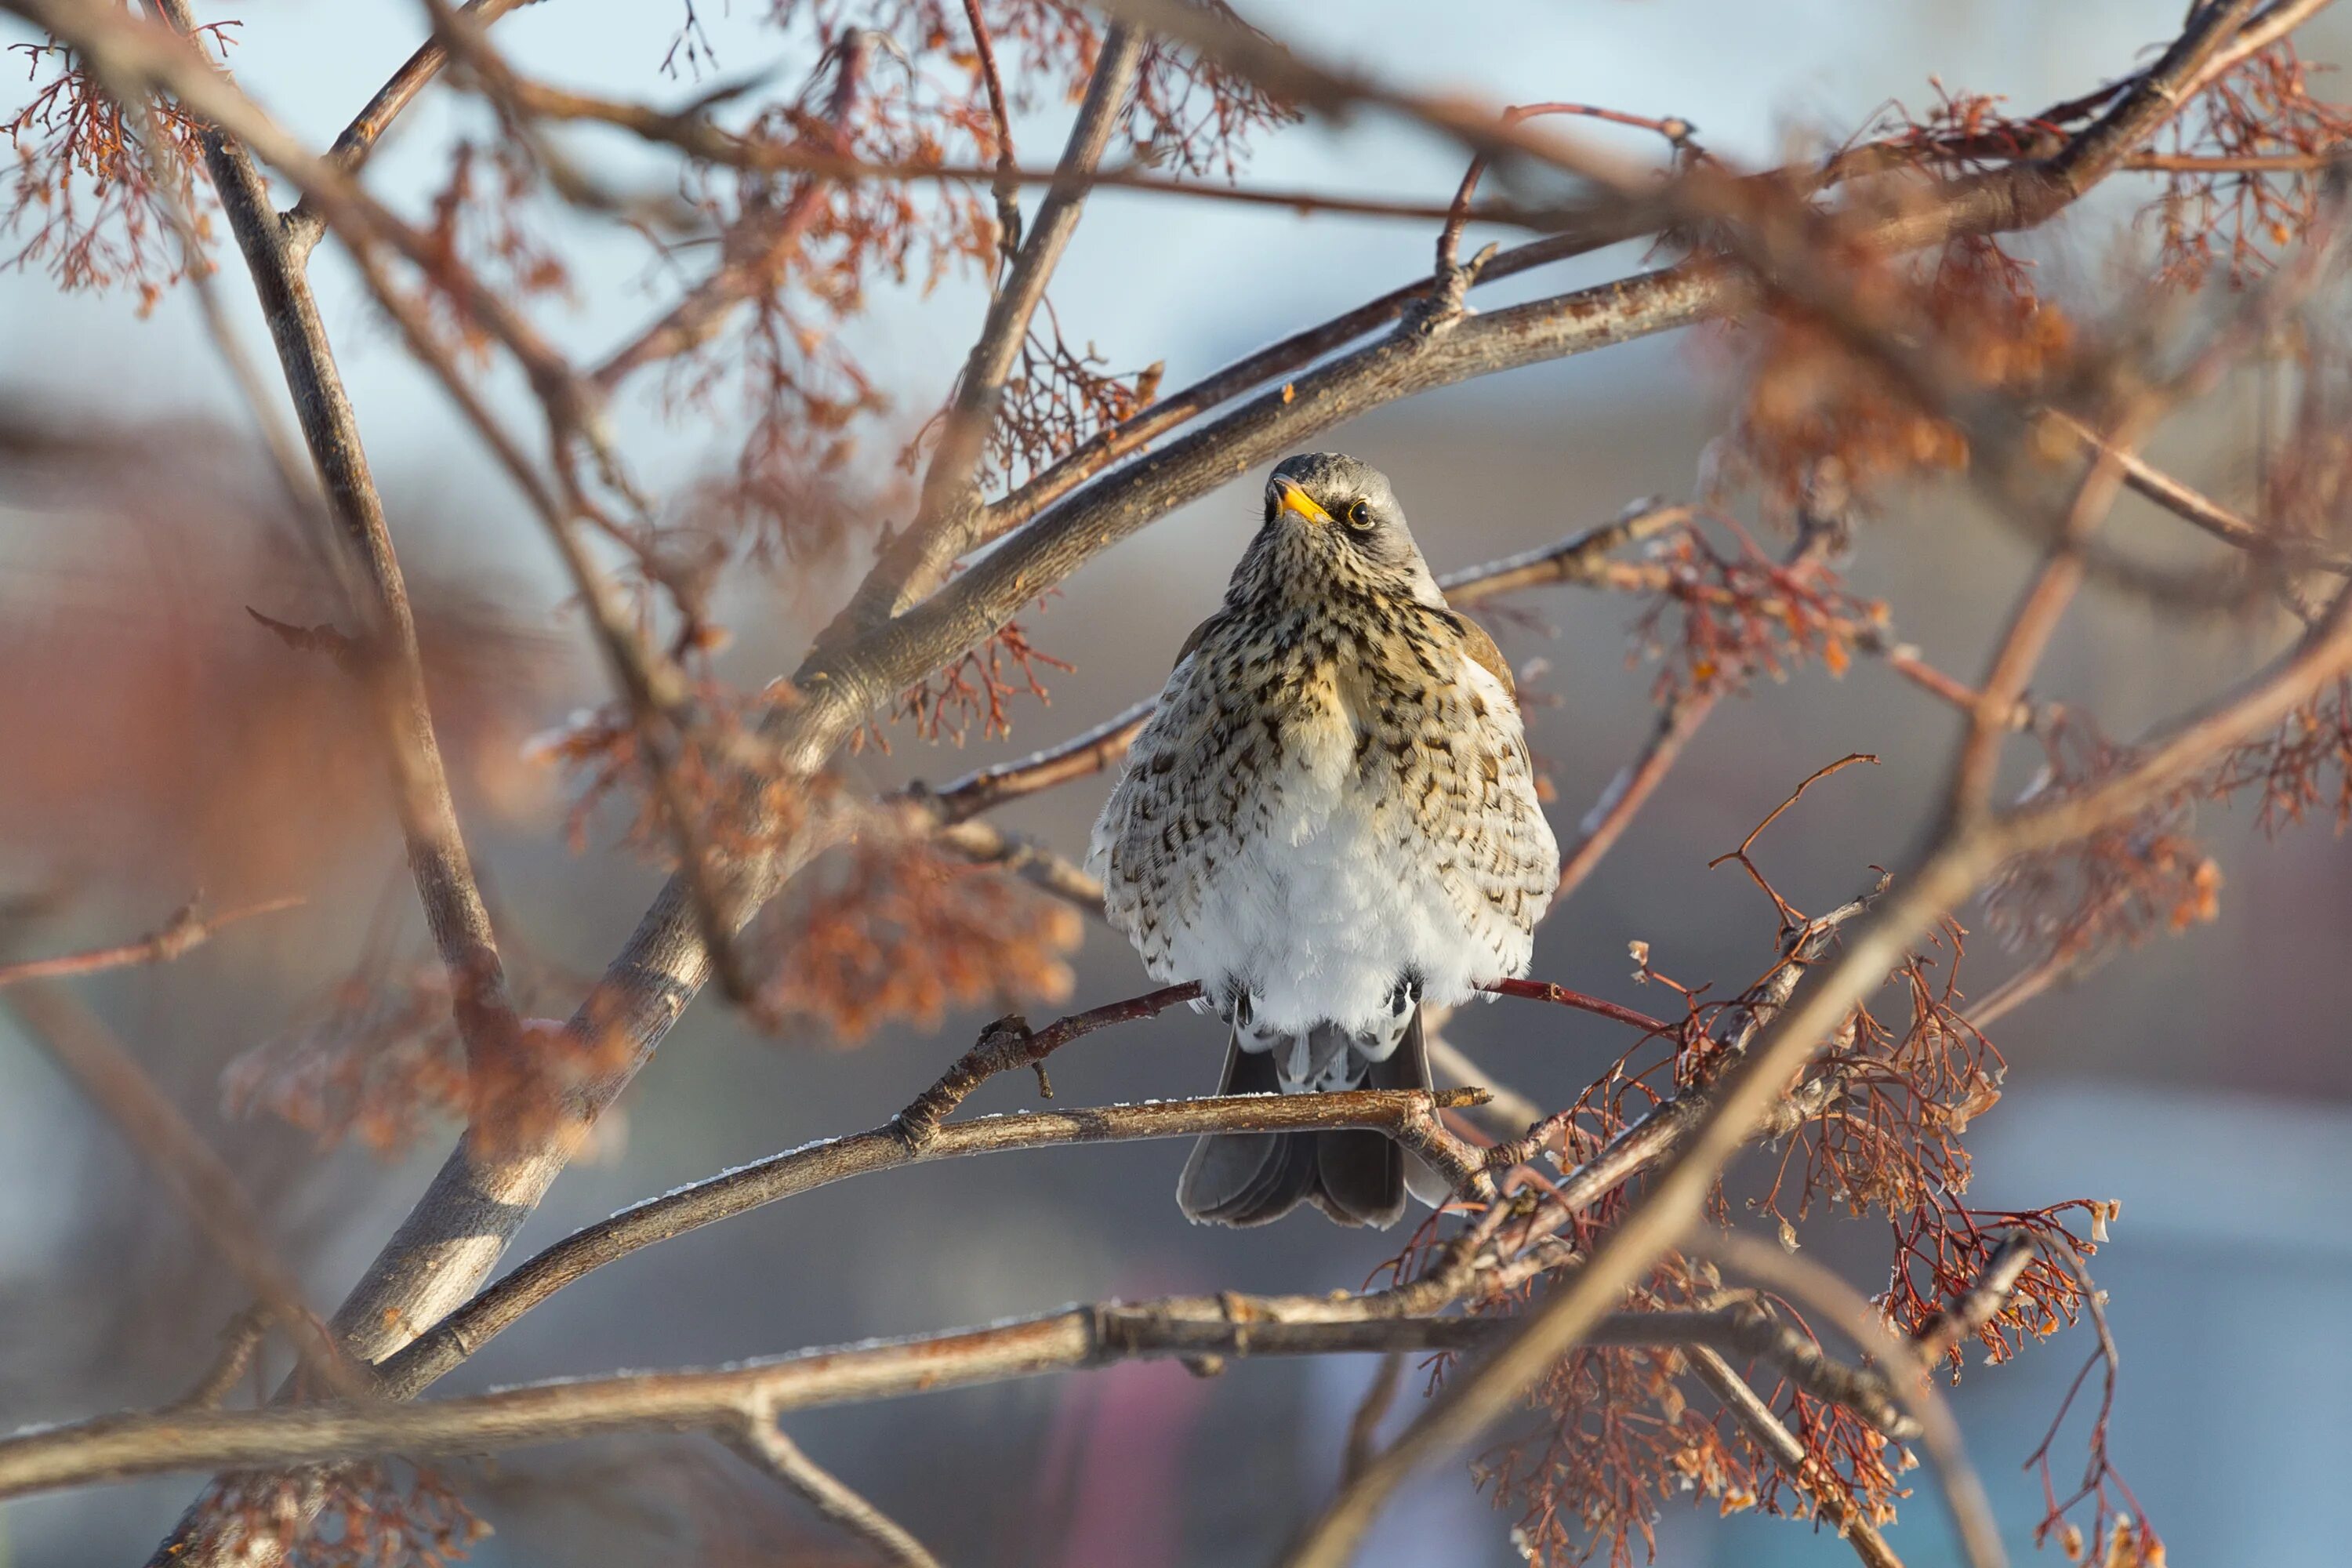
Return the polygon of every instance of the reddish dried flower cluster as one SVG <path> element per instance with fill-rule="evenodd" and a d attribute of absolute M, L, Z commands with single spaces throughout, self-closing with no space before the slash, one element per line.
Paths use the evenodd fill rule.
<path fill-rule="evenodd" d="M 1010 621 L 985 641 L 903 694 L 890 721 L 909 721 L 917 734 L 929 741 L 950 740 L 961 747 L 976 725 L 983 741 L 1011 735 L 1011 700 L 1024 694 L 1048 703 L 1051 696 L 1038 675 L 1038 665 L 1068 673 L 1076 667 L 1031 645 L 1020 621 Z M 869 726 L 858 743 L 869 737 L 887 751 L 887 740 L 879 728 Z"/>
<path fill-rule="evenodd" d="M 1938 77 L 1927 79 L 1936 100 L 1925 115 L 1916 116 L 1899 101 L 1889 102 L 1832 163 L 1831 166 L 1916 163 L 1959 173 L 1982 173 L 2021 159 L 2043 155 L 2057 145 L 2067 120 L 2078 121 L 2095 106 L 2089 101 L 2063 107 L 2053 114 L 2020 120 L 2006 113 L 2006 96 L 1951 90 Z"/>
<path fill-rule="evenodd" d="M 1971 1163 L 1958 1142 L 1972 1121 L 1997 1104 L 2005 1065 L 1988 1039 L 1960 1015 L 1957 971 L 1962 932 L 1948 921 L 1943 932 L 1954 960 L 1939 980 L 1929 973 L 1937 961 L 1914 952 L 1892 975 L 1909 1016 L 1903 1027 L 1888 1027 L 1867 1006 L 1857 1008 L 1821 1061 L 1821 1072 L 1838 1080 L 1842 1090 L 1819 1115 L 1799 1126 L 1785 1141 L 1768 1191 L 1749 1206 L 1778 1222 L 1788 1238 L 1817 1201 L 1827 1200 L 1856 1216 L 1874 1209 L 1895 1216 L 1932 1210 L 1968 1187 Z"/>
<path fill-rule="evenodd" d="M 200 159 L 199 127 L 174 101 L 157 100 L 153 118 L 166 142 L 150 157 L 147 126 L 102 90 L 71 51 L 54 42 L 10 46 L 39 89 L 5 127 L 17 160 L 13 183 L 0 216 L 0 237 L 18 242 L 5 266 L 43 268 L 68 292 L 129 285 L 138 291 L 142 316 L 184 275 L 188 263 L 169 215 L 171 203 L 191 216 L 199 242 L 209 238 L 210 186 L 193 175 Z M 224 60 L 235 21 L 202 25 L 194 30 L 197 47 Z M 173 184 L 159 190 L 153 177 L 158 162 Z"/>
<path fill-rule="evenodd" d="M 989 267 L 1002 248 L 989 194 L 971 182 L 824 182 L 718 171 L 699 175 L 693 199 L 723 232 L 726 262 L 748 274 L 749 321 L 740 333 L 708 340 L 673 378 L 672 395 L 695 407 L 713 405 L 725 384 L 738 385 L 751 427 L 730 470 L 705 486 L 697 515 L 730 528 L 760 552 L 804 560 L 830 556 L 845 542 L 847 519 L 828 508 L 817 525 L 796 502 L 844 471 L 858 450 L 860 426 L 889 406 L 835 329 L 862 311 L 874 279 L 917 280 L 928 290 L 958 268 Z M 963 6 L 953 0 L 775 0 L 769 16 L 778 28 L 818 41 L 824 58 L 796 100 L 760 116 L 749 139 L 881 163 L 980 166 L 997 157 L 1003 142 Z M 1158 43 L 1147 48 L 1123 130 L 1135 160 L 1195 173 L 1236 170 L 1253 133 L 1295 118 L 1245 80 Z M 1036 470 L 1108 422 L 1127 417 L 1151 400 L 1148 376 L 1106 376 L 1091 354 L 1072 351 L 1048 310 L 1046 329 L 1033 335 L 1004 399 L 1011 416 L 992 432 L 992 473 Z M 1100 21 L 1082 6 L 1055 0 L 1002 0 L 980 7 L 1016 110 L 1078 95 L 1100 50 Z M 689 57 L 708 47 L 691 22 L 681 37 Z"/>
<path fill-rule="evenodd" d="M 2251 791 L 2259 794 L 2260 824 L 2270 832 L 2315 817 L 2328 821 L 2338 834 L 2352 825 L 2352 682 L 2340 681 L 2294 711 L 2271 737 L 2232 749 L 2211 777 L 2208 788 L 2217 798 L 2231 798 Z"/>
<path fill-rule="evenodd" d="M 1964 469 L 1969 457 L 1967 438 L 1941 409 L 1928 408 L 1882 363 L 1855 352 L 1828 326 L 1786 307 L 1766 310 L 1724 333 L 1736 351 L 1744 394 L 1726 445 L 1725 478 L 1755 485 L 1774 510 L 1794 510 L 1825 465 L 1833 465 L 1851 497 L 1867 504 L 1897 480 Z M 1859 247 L 1819 260 L 1836 270 L 1837 286 L 1937 358 L 1951 375 L 1983 392 L 2031 396 L 2065 368 L 2077 334 L 2066 314 L 2036 295 L 2029 268 L 1990 237 L 1967 235 L 1922 258 Z"/>
<path fill-rule="evenodd" d="M 1895 1328 L 1916 1334 L 1977 1285 L 2002 1244 L 2021 1231 L 2042 1248 L 1973 1332 L 1998 1357 L 2074 1321 L 2087 1304 L 2079 1258 L 2093 1250 L 2113 1206 L 2081 1199 L 2027 1213 L 1989 1213 L 1962 1206 L 1971 1170 L 1961 1135 L 1999 1100 L 2002 1059 L 1966 1016 L 1957 974 L 1963 932 L 1947 921 L 1932 952 L 1909 953 L 1887 978 L 1899 1001 L 1859 1005 L 1790 1092 L 1786 1128 L 1769 1145 L 1778 1157 L 1746 1209 L 1775 1221 L 1789 1246 L 1816 1201 L 1887 1217 L 1895 1244 L 1884 1310 Z M 1516 1542 L 1532 1563 L 1572 1563 L 1603 1556 L 1616 1568 L 1650 1548 L 1658 1504 L 1679 1489 L 1734 1508 L 1824 1518 L 1822 1488 L 1832 1487 L 1846 1516 L 1880 1524 L 1892 1520 L 1910 1456 L 1864 1417 L 1760 1363 L 1748 1373 L 1811 1459 L 1802 1488 L 1711 1397 L 1698 1415 L 1685 1397 L 1685 1365 L 1673 1352 L 1585 1347 L 1552 1370 L 1534 1398 L 1547 1416 L 1538 1436 L 1503 1443 L 1481 1459 L 1480 1474 L 1521 1517 Z M 1633 944 L 1638 976 L 1682 1002 L 1544 1127 L 1573 1171 L 1673 1098 L 1704 1093 L 1786 1002 L 1798 970 L 1827 954 L 1832 931 L 1788 903 L 1746 857 L 1752 835 L 1738 857 L 1771 900 L 1781 958 L 1737 996 L 1719 1001 L 1656 970 L 1646 943 Z M 1589 1254 L 1640 1198 L 1638 1177 L 1563 1213 L 1555 1175 L 1531 1163 L 1497 1173 L 1505 1219 L 1490 1245 L 1496 1278 L 1518 1282 L 1473 1302 L 1474 1310 L 1517 1310 L 1561 1262 Z M 1727 1299 L 1713 1271 L 1671 1258 L 1628 1304 L 1633 1310 L 1720 1305 Z M 1391 1266 L 1400 1282 L 1441 1267 L 1455 1239 L 1433 1215 Z M 2106 1478 L 2103 1427 L 2093 1434 L 2092 1466 Z M 2053 1500 L 2053 1530 L 2082 1499 Z M 1732 1209 L 1719 1187 L 1713 1214 L 1728 1225 Z M 2089 1220 L 2090 1240 L 2071 1233 L 2068 1221 Z"/>
<path fill-rule="evenodd" d="M 1492 1486 L 1496 1506 L 1520 1510 L 1513 1543 L 1530 1563 L 1571 1563 L 1606 1555 L 1612 1568 L 1631 1568 L 1638 1545 L 1645 1557 L 1655 1556 L 1654 1526 L 1662 1505 L 1682 1490 L 1715 1502 L 1724 1514 L 1759 1506 L 1775 1473 L 1771 1462 L 1721 1429 L 1718 1416 L 1685 1398 L 1681 1353 L 1670 1349 L 1584 1349 L 1557 1363 L 1531 1392 L 1531 1401 L 1547 1415 L 1543 1433 L 1537 1441 L 1500 1445 L 1481 1457 L 1472 1473 L 1481 1487 Z M 1689 1307 L 1707 1292 L 1687 1264 L 1675 1258 L 1659 1267 L 1640 1303 L 1654 1308 Z"/>
<path fill-rule="evenodd" d="M 239 1056 L 221 1076 L 223 1110 L 231 1118 L 267 1113 L 313 1134 L 322 1150 L 353 1139 L 379 1155 L 396 1158 L 443 1120 L 464 1121 L 494 1142 L 526 1140 L 555 1124 L 565 1090 L 617 1065 L 618 1037 L 585 1042 L 550 1018 L 527 1018 L 519 1037 L 484 1061 L 470 1062 L 454 1020 L 448 974 L 441 963 L 403 956 L 388 931 L 373 932 L 353 972 L 335 983 L 296 1025 Z M 503 954 L 510 993 L 524 1011 L 566 1007 L 587 988 L 585 980 L 551 964 L 509 936 Z"/>
<path fill-rule="evenodd" d="M 238 1057 L 222 1076 L 224 1114 L 238 1118 L 263 1110 L 314 1135 L 323 1149 L 352 1137 L 382 1155 L 403 1153 L 437 1120 L 457 1113 L 468 1100 L 468 1083 L 464 1049 L 452 1017 L 446 972 L 436 963 L 423 963 L 379 978 L 357 973 L 334 985 L 311 1017 Z"/>
<path fill-rule="evenodd" d="M 1739 690 L 1759 675 L 1777 680 L 1808 659 L 1819 659 L 1834 676 L 1844 672 L 1857 643 L 1875 637 L 1887 625 L 1885 605 L 1850 595 L 1836 571 L 1814 559 L 1786 566 L 1767 555 L 1736 521 L 1717 519 L 1734 541 L 1728 549 L 1720 548 L 1696 524 L 1675 529 L 1651 543 L 1648 559 L 1664 575 L 1657 595 L 1633 626 L 1636 652 L 1664 661 L 1653 695 L 1662 702 L 1682 693 L 1710 694 Z"/>
<path fill-rule="evenodd" d="M 1990 879 L 1985 895 L 1988 920 L 2004 944 L 2053 966 L 2076 970 L 2120 946 L 2135 946 L 2159 929 L 2178 932 L 2218 916 L 2221 876 L 2218 863 L 2189 835 L 2193 793 L 2186 790 L 2123 822 L 2049 850 L 2012 860 Z M 2112 773 L 2130 758 L 2077 714 L 2061 714 L 2042 726 L 2046 767 L 2027 792 L 2027 798 L 2054 798 L 2076 792 Z M 2240 748 L 2237 764 L 2255 773 L 2258 748 Z"/>
<path fill-rule="evenodd" d="M 886 1023 L 903 1020 L 935 1028 L 950 1008 L 986 1004 L 1005 1010 L 1066 999 L 1074 980 L 1066 960 L 1083 936 L 1082 920 L 1074 910 L 1000 872 L 940 856 L 921 839 L 868 836 L 846 851 L 830 873 L 811 873 L 808 890 L 754 939 L 766 964 L 762 1001 L 775 1012 L 808 1017 L 834 1040 L 855 1044 Z"/>
<path fill-rule="evenodd" d="M 1027 335 L 1003 386 L 975 476 L 982 484 L 1013 484 L 1030 478 L 1104 429 L 1113 427 L 1139 414 L 1155 400 L 1164 366 L 1160 362 L 1134 372 L 1105 373 L 1105 360 L 1090 342 L 1083 350 L 1072 347 L 1063 334 L 1057 312 L 1049 300 L 1042 301 L 1038 322 Z M 944 429 L 949 415 L 942 409 L 901 453 L 900 467 L 910 472 Z"/>
<path fill-rule="evenodd" d="M 543 174 L 524 144 L 501 139 L 485 148 L 461 141 L 452 150 L 446 180 L 433 197 L 425 237 L 437 255 L 437 265 L 426 268 L 436 279 L 461 268 L 509 298 L 520 300 L 540 295 L 569 296 L 571 281 L 567 268 L 528 221 L 542 196 Z M 429 296 L 457 341 L 477 355 L 487 356 L 494 342 L 477 316 L 444 288 Z"/>
<path fill-rule="evenodd" d="M 533 760 L 562 769 L 574 780 L 575 795 L 566 819 L 566 836 L 575 853 L 585 847 L 589 825 L 607 802 L 621 802 L 630 813 L 619 837 L 625 847 L 665 864 L 677 863 L 680 825 L 670 818 L 669 800 L 675 798 L 688 814 L 685 830 L 698 842 L 736 857 L 759 852 L 792 836 L 814 804 L 832 795 L 837 782 L 829 775 L 796 782 L 776 764 L 758 733 L 758 721 L 772 705 L 793 700 L 783 682 L 750 698 L 707 676 L 695 680 L 693 698 L 673 723 L 662 721 L 663 755 L 649 755 L 645 732 L 625 701 L 574 714 L 565 725 L 533 737 L 525 750 Z M 668 773 L 667 791 L 653 775 L 657 764 Z"/>
<path fill-rule="evenodd" d="M 470 1126 L 486 1147 L 523 1146 L 561 1124 L 569 1092 L 626 1061 L 625 1039 L 617 1033 L 584 1041 L 553 1019 L 525 1020 L 520 1039 L 471 1064 L 452 1021 L 446 974 L 436 965 L 421 963 L 375 985 L 358 976 L 339 984 L 310 1020 L 239 1057 L 223 1075 L 224 1110 L 234 1117 L 265 1111 L 313 1134 L 324 1149 L 352 1137 L 385 1158 L 404 1153 L 436 1123 L 451 1119 Z"/>
<path fill-rule="evenodd" d="M 367 1463 L 276 1474 L 247 1473 L 225 1482 L 209 1504 L 208 1538 L 233 1552 L 269 1547 L 292 1568 L 436 1568 L 468 1558 L 474 1545 L 492 1532 L 451 1486 L 434 1472 L 404 1464 Z"/>
<path fill-rule="evenodd" d="M 1973 1331 L 1990 1361 L 2005 1362 L 2023 1349 L 2028 1340 L 2046 1339 L 2078 1321 L 2085 1297 L 2080 1279 L 2058 1258 L 2094 1253 L 2118 1205 L 2104 1201 L 2077 1199 L 2031 1211 L 1949 1210 L 1937 1215 L 1919 1211 L 1898 1218 L 1895 1228 L 1897 1248 L 1889 1289 L 1882 1301 L 1891 1323 L 1912 1334 L 1939 1320 L 1948 1304 L 1968 1291 L 2014 1233 L 2024 1232 L 2042 1245 L 2001 1307 Z M 1954 1343 L 1947 1353 L 1951 1376 L 1956 1383 L 1964 1363 L 1965 1343 Z M 2080 1220 L 2087 1233 L 2078 1237 L 2071 1227 Z"/>
<path fill-rule="evenodd" d="M 2160 239 L 2159 282 L 2171 287 L 2194 287 L 2217 277 L 2239 284 L 2274 269 L 2283 253 L 2310 230 L 2321 215 L 2325 172 L 2352 135 L 2352 112 L 2312 95 L 2310 79 L 2315 68 L 2301 59 L 2292 40 L 2282 40 L 2240 62 L 2200 93 L 2167 127 L 2169 155 L 2179 163 L 2167 172 L 2165 194 L 2144 216 Z"/>

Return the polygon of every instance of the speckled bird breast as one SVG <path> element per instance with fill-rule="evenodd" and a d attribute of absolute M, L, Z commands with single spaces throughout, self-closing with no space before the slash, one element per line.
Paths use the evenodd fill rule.
<path fill-rule="evenodd" d="M 1549 900 L 1559 856 L 1538 803 L 1517 707 L 1504 684 L 1468 656 L 1460 625 L 1443 606 L 1341 595 L 1261 613 L 1229 605 L 1175 671 L 1097 825 L 1090 862 L 1105 879 L 1109 917 L 1133 938 L 1150 972 L 1163 980 L 1202 979 L 1224 1009 L 1245 988 L 1261 1027 L 1303 1029 L 1326 1021 L 1362 1029 L 1384 1016 L 1400 981 L 1413 980 L 1429 1002 L 1458 1003 L 1482 984 L 1526 970 L 1533 925 Z"/>

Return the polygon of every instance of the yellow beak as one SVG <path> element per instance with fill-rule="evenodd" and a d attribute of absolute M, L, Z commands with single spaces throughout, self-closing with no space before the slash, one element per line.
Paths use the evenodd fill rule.
<path fill-rule="evenodd" d="M 1279 510 L 1296 513 L 1311 522 L 1331 524 L 1335 520 L 1296 482 L 1278 477 L 1272 481 L 1279 492 Z"/>

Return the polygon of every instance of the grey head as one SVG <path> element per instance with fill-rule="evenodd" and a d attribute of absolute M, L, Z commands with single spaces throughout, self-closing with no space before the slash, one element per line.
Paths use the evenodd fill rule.
<path fill-rule="evenodd" d="M 1311 453 L 1288 456 L 1274 468 L 1266 488 L 1261 546 L 1299 545 L 1349 576 L 1399 579 L 1419 596 L 1425 583 L 1429 595 L 1435 591 L 1388 478 L 1367 464 L 1340 453 Z"/>

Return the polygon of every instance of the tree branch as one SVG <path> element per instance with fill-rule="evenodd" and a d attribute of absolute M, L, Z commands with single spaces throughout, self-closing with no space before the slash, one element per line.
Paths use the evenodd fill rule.
<path fill-rule="evenodd" d="M 1138 1359 L 1285 1356 L 1484 1350 L 1510 1334 L 1514 1319 L 1344 1315 L 1345 1302 L 1228 1296 L 1077 1306 L 1011 1322 L 739 1363 L 726 1367 L 558 1380 L 446 1400 L 372 1405 L 317 1405 L 236 1412 L 190 1410 L 116 1415 L 0 1438 L 0 1497 L 173 1470 L 314 1464 L 393 1452 L 415 1457 L 481 1452 L 647 1429 L 709 1429 L 731 1436 L 782 1413 L 974 1385 Z M 1738 1354 L 1774 1354 L 1746 1320 L 1728 1312 L 1659 1311 L 1616 1313 L 1595 1327 L 1591 1343 L 1626 1347 L 1716 1345 Z M 1809 1357 L 1801 1367 L 1834 1364 Z M 1840 1367 L 1848 1379 L 1870 1374 Z"/>
<path fill-rule="evenodd" d="M 858 628 L 891 618 L 911 599 L 932 591 L 953 561 L 966 552 L 982 500 L 973 480 L 998 415 L 1004 387 L 1029 333 L 1030 323 L 1082 214 L 1086 198 L 1135 80 L 1145 46 L 1143 35 L 1124 25 L 1113 25 L 1104 41 L 1053 184 L 992 300 L 980 335 L 968 357 L 925 476 L 916 519 L 887 548 L 844 611 L 843 627 Z"/>
<path fill-rule="evenodd" d="M 1483 1090 L 1356 1091 L 1335 1095 L 1222 1097 L 990 1117 L 940 1125 L 918 1145 L 898 1118 L 867 1131 L 830 1139 L 767 1158 L 636 1205 L 554 1244 L 468 1300 L 379 1367 L 379 1387 L 389 1398 L 412 1398 L 555 1292 L 621 1257 L 757 1207 L 857 1175 L 963 1156 L 1068 1144 L 1174 1138 L 1216 1131 L 1278 1131 L 1311 1128 L 1364 1127 L 1402 1137 L 1436 1109 L 1479 1103 Z"/>
<path fill-rule="evenodd" d="M 514 1046 L 518 1025 L 493 933 L 457 817 L 429 706 L 407 592 L 352 408 L 309 283 L 271 205 L 266 183 L 242 146 L 216 126 L 203 136 L 207 167 L 253 279 L 308 446 L 346 547 L 340 556 L 353 571 L 352 608 L 363 617 L 370 698 L 385 734 L 402 828 L 426 920 L 451 982 L 452 1009 L 470 1061 L 478 1064 Z M 195 26 L 186 0 L 152 0 L 155 12 L 184 36 Z M 373 1353 L 369 1325 L 338 1321 L 362 1355 Z M 104 52 L 85 50 L 106 71 Z"/>
<path fill-rule="evenodd" d="M 2174 788 L 2222 749 L 2280 721 L 2320 686 L 2352 668 L 2352 592 L 2339 594 L 2326 621 L 2283 664 L 2180 727 L 2112 777 L 2074 795 L 2015 810 L 1973 827 L 1953 825 L 1849 936 L 1839 957 L 1806 973 L 1780 1013 L 1710 1092 L 1710 1101 L 1657 1173 L 1643 1198 L 1527 1321 L 1524 1332 L 1442 1394 L 1396 1444 L 1372 1463 L 1309 1531 L 1290 1560 L 1296 1568 L 1334 1568 L 1346 1561 L 1390 1490 L 1421 1463 L 1467 1444 L 1582 1336 L 1697 1219 L 1719 1172 L 1775 1110 L 1786 1084 L 1920 936 L 2009 856 L 2074 838 L 2130 815 Z"/>
<path fill-rule="evenodd" d="M 47 958 L 0 963 L 0 989 L 24 982 L 78 977 L 118 968 L 173 962 L 226 927 L 255 917 L 300 906 L 307 900 L 299 896 L 289 896 L 237 908 L 215 916 L 205 916 L 195 900 L 179 909 L 162 928 L 139 941 Z"/>
<path fill-rule="evenodd" d="M 772 1413 L 749 1414 L 740 1422 L 721 1429 L 722 1440 L 751 1464 L 771 1475 L 801 1497 L 821 1518 L 860 1539 L 902 1568 L 941 1568 L 939 1561 L 912 1534 L 838 1479 L 816 1464 L 775 1425 Z"/>
<path fill-rule="evenodd" d="M 1870 1568 L 1904 1568 L 1900 1560 L 1872 1523 L 1855 1515 L 1843 1490 L 1738 1373 L 1713 1347 L 1696 1346 L 1686 1352 L 1687 1363 L 1730 1413 L 1841 1535 L 1853 1545 L 1858 1557 Z"/>

